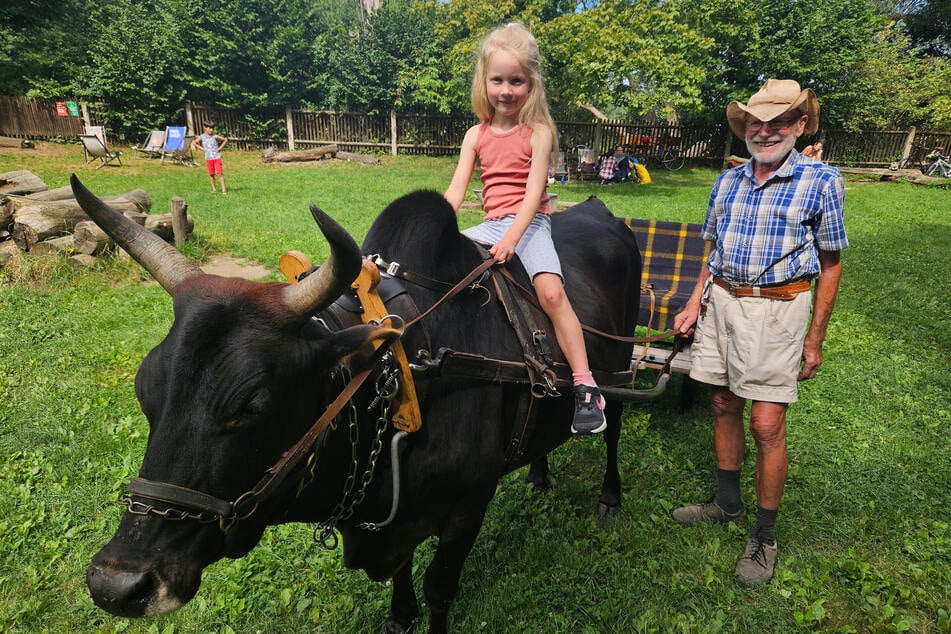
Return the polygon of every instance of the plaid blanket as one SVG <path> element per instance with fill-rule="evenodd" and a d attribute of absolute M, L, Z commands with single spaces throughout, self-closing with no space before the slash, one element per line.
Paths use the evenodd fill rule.
<path fill-rule="evenodd" d="M 656 330 L 662 331 L 672 328 L 674 315 L 683 308 L 690 296 L 709 254 L 710 245 L 700 238 L 701 225 L 696 224 L 634 219 L 626 219 L 625 222 L 634 233 L 643 262 L 642 283 L 653 285 L 655 300 L 654 316 L 650 326 Z M 637 324 L 647 326 L 650 314 L 650 295 L 642 295 Z"/>

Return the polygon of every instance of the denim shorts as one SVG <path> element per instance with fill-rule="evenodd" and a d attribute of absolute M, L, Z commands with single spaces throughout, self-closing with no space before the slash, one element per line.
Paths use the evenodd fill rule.
<path fill-rule="evenodd" d="M 516 246 L 515 252 L 532 280 L 540 273 L 554 273 L 563 279 L 560 262 L 551 237 L 551 217 L 546 214 L 536 214 Z M 474 241 L 493 246 L 502 238 L 514 220 L 514 216 L 510 215 L 502 218 L 485 221 L 461 232 Z"/>

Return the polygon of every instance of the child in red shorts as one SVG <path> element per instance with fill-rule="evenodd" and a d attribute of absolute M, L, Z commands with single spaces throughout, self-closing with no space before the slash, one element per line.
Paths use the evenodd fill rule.
<path fill-rule="evenodd" d="M 212 193 L 217 191 L 215 178 L 216 174 L 223 194 L 227 193 L 225 181 L 223 176 L 222 163 L 220 151 L 228 142 L 227 138 L 214 133 L 214 123 L 206 120 L 203 124 L 203 133 L 192 142 L 193 149 L 203 149 L 206 165 L 211 183 Z"/>

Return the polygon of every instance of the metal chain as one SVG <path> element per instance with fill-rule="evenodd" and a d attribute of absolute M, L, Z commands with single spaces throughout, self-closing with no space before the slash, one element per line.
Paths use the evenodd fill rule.
<path fill-rule="evenodd" d="M 316 525 L 314 531 L 314 539 L 327 549 L 332 550 L 337 547 L 338 541 L 335 526 L 338 522 L 348 519 L 365 498 L 367 490 L 374 476 L 378 459 L 383 447 L 382 438 L 389 421 L 391 400 L 399 393 L 399 369 L 393 367 L 393 358 L 391 353 L 387 353 L 381 361 L 382 370 L 378 376 L 375 387 L 376 394 L 367 409 L 368 413 L 379 405 L 380 411 L 366 467 L 360 479 L 360 483 L 355 494 L 351 497 L 358 467 L 357 448 L 359 437 L 358 419 L 355 406 L 351 400 L 348 412 L 351 448 L 351 465 L 350 472 L 344 484 L 343 495 L 328 519 Z"/>
<path fill-rule="evenodd" d="M 135 501 L 129 495 L 124 495 L 115 503 L 125 506 L 129 513 L 137 515 L 157 515 L 169 520 L 176 521 L 191 519 L 204 523 L 211 523 L 219 520 L 219 515 L 207 512 L 198 512 L 196 513 L 172 507 L 161 509 L 151 505 Z"/>

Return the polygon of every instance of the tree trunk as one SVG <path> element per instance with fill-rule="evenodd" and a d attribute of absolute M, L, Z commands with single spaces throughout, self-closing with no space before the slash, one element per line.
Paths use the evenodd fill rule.
<path fill-rule="evenodd" d="M 22 139 L 10 137 L 0 136 L 0 147 L 9 147 L 27 149 L 31 149 L 35 147 L 34 142 L 28 139 Z"/>
<path fill-rule="evenodd" d="M 50 201 L 57 200 L 65 200 L 74 198 L 71 186 L 65 186 L 40 192 L 29 194 L 28 197 L 32 200 Z"/>
<path fill-rule="evenodd" d="M 354 162 L 359 162 L 368 165 L 379 165 L 380 163 L 379 159 L 370 155 L 341 151 L 336 154 L 338 159 Z"/>
<path fill-rule="evenodd" d="M 15 221 L 20 209 L 36 207 L 49 208 L 53 214 L 68 214 L 81 209 L 70 193 L 70 198 L 60 199 L 51 199 L 35 198 L 31 196 L 8 196 L 4 205 Z M 137 189 L 121 195 L 109 197 L 103 197 L 102 200 L 117 211 L 124 213 L 130 211 L 148 213 L 151 208 L 151 201 L 147 192 L 141 189 Z M 44 192 L 45 196 L 50 192 Z"/>
<path fill-rule="evenodd" d="M 338 146 L 334 144 L 312 150 L 288 152 L 277 152 L 273 147 L 262 151 L 262 162 L 268 163 L 273 162 L 296 162 L 320 160 L 324 158 L 331 157 L 338 153 Z"/>
<path fill-rule="evenodd" d="M 49 188 L 38 176 L 27 170 L 19 170 L 0 174 L 0 195 L 7 194 L 25 195 L 45 191 Z"/>

